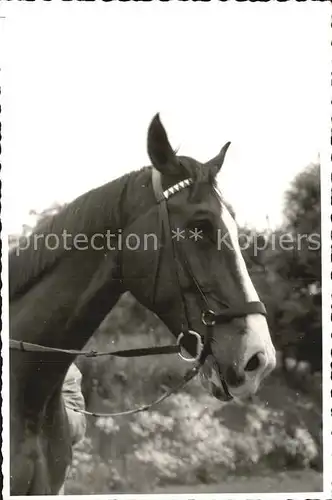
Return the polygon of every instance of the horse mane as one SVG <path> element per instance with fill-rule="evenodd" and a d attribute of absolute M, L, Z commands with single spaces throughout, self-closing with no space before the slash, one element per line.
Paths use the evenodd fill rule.
<path fill-rule="evenodd" d="M 45 220 L 40 221 L 29 236 L 21 238 L 16 246 L 9 251 L 9 273 L 10 285 L 9 298 L 12 300 L 23 293 L 45 273 L 55 266 L 68 250 L 61 244 L 64 232 L 74 236 L 81 233 L 89 237 L 94 233 L 101 231 L 106 227 L 115 231 L 121 227 L 121 211 L 122 201 L 128 184 L 137 173 L 135 171 L 85 193 L 64 207 L 55 215 Z M 44 240 L 47 235 L 53 235 L 50 245 L 56 240 L 61 242 L 55 249 L 49 249 Z M 28 248 L 19 251 L 19 248 L 24 248 Z"/>
<path fill-rule="evenodd" d="M 72 236 L 83 234 L 88 237 L 97 232 L 101 232 L 106 228 L 112 229 L 112 233 L 123 228 L 123 200 L 129 185 L 133 183 L 139 174 L 144 175 L 150 171 L 151 167 L 143 167 L 142 169 L 134 171 L 106 184 L 86 192 L 64 207 L 58 213 L 47 219 L 40 221 L 28 237 L 22 237 L 16 246 L 9 251 L 9 276 L 10 280 L 9 299 L 14 300 L 28 289 L 47 272 L 51 270 L 68 251 L 61 242 L 64 232 Z M 201 164 L 190 158 L 179 157 L 188 160 L 181 164 L 181 180 L 187 176 L 191 177 L 195 183 L 191 187 L 190 197 L 194 198 L 200 184 L 207 182 L 213 186 L 214 192 L 221 202 L 221 197 L 217 190 L 217 185 L 215 179 L 210 173 L 209 169 L 205 169 Z M 56 249 L 48 248 L 45 242 L 46 235 L 51 235 L 60 242 Z"/>

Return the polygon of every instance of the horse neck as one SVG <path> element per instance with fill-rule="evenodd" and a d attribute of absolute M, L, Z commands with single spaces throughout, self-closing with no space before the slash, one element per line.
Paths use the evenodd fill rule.
<path fill-rule="evenodd" d="M 121 293 L 118 280 L 112 280 L 112 275 L 116 268 L 116 255 L 110 254 L 106 260 L 100 253 L 87 255 L 83 252 L 69 254 L 56 268 L 19 300 L 11 304 L 11 337 L 15 339 L 56 348 L 80 350 L 96 330 L 101 322 L 117 301 Z M 61 353 L 21 352 L 14 350 L 11 354 L 11 378 L 12 402 L 16 398 L 22 405 L 22 391 L 24 395 L 24 410 L 35 415 L 42 412 L 47 402 L 62 383 L 68 368 L 76 357 Z M 64 280 L 68 285 L 63 287 Z"/>
<path fill-rule="evenodd" d="M 98 251 L 92 248 L 82 251 L 75 249 L 60 254 L 54 265 L 52 252 L 47 255 L 44 248 L 38 253 L 38 248 L 34 255 L 31 249 L 21 256 L 11 256 L 15 290 L 19 290 L 22 283 L 22 293 L 14 296 L 10 303 L 10 334 L 12 339 L 63 349 L 71 349 L 80 350 L 96 330 L 102 321 L 115 304 L 122 292 L 120 282 L 116 277 L 119 253 L 115 251 Z M 23 352 L 11 350 L 11 394 L 13 404 L 24 405 L 24 410 L 35 415 L 43 411 L 45 404 L 62 382 L 69 367 L 75 358 L 66 354 L 33 352 Z M 94 203 L 90 203 L 95 211 L 90 217 L 87 230 L 79 228 L 81 233 L 90 235 L 103 232 L 103 214 L 98 218 Z M 119 228 L 117 219 L 109 211 L 109 223 L 107 229 L 114 233 Z M 40 271 L 36 278 L 36 273 L 43 257 L 46 264 L 51 260 L 51 265 Z M 62 214 L 54 223 L 59 234 L 67 226 L 60 225 Z M 30 264 L 32 269 L 30 282 L 25 270 Z M 101 198 L 94 192 L 90 197 L 95 197 L 95 202 Z M 118 201 L 121 194 L 114 196 L 114 202 Z M 82 217 L 83 207 L 76 217 Z M 94 218 L 97 224 L 92 224 Z M 73 229 L 70 234 L 76 234 Z"/>
<path fill-rule="evenodd" d="M 35 255 L 30 248 L 26 255 L 13 264 L 15 291 L 21 288 L 26 292 L 20 296 L 11 301 L 11 337 L 15 339 L 58 348 L 80 350 L 96 330 L 102 321 L 115 304 L 123 291 L 117 275 L 118 259 L 121 251 L 97 251 L 93 249 L 86 251 L 73 250 L 53 254 Z M 140 188 L 148 183 L 149 174 L 147 168 L 129 175 L 124 181 L 119 180 L 97 189 L 77 200 L 53 221 L 48 231 L 61 233 L 65 227 L 72 234 L 82 233 L 89 234 L 103 233 L 106 229 L 115 234 L 119 227 L 125 228 L 133 212 L 133 204 L 144 210 L 151 201 Z M 21 402 L 22 390 L 29 395 L 25 404 L 31 401 L 32 411 L 41 411 L 53 392 L 58 388 L 75 357 L 60 353 L 24 353 L 12 350 L 11 376 L 13 390 Z M 31 263 L 32 287 L 25 272 Z M 41 261 L 43 265 L 52 265 L 44 274 L 40 272 Z M 136 199 L 140 192 L 140 200 Z M 57 259 L 54 266 L 53 258 Z"/>

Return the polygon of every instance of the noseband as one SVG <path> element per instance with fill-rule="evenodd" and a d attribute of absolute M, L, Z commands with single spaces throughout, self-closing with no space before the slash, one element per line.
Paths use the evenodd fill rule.
<path fill-rule="evenodd" d="M 210 308 L 208 299 L 201 287 L 194 274 L 187 258 L 182 250 L 181 245 L 178 245 L 181 263 L 193 282 L 202 305 L 201 310 L 201 322 L 205 326 L 206 332 L 204 336 L 190 329 L 190 323 L 185 298 L 182 292 L 178 270 L 175 258 L 175 244 L 173 241 L 167 204 L 169 197 L 190 186 L 194 181 L 190 178 L 183 180 L 164 191 L 162 185 L 162 181 L 160 172 L 152 167 L 152 183 L 154 192 L 159 209 L 159 236 L 158 241 L 164 240 L 165 245 L 164 250 L 169 256 L 170 261 L 173 268 L 172 271 L 176 279 L 177 289 L 180 296 L 183 313 L 181 332 L 177 340 L 180 346 L 182 341 L 190 336 L 194 337 L 196 342 L 196 356 L 192 358 L 187 358 L 180 351 L 179 355 L 186 361 L 199 361 L 199 364 L 203 364 L 210 351 L 210 343 L 213 332 L 213 327 L 217 324 L 226 323 L 235 318 L 244 317 L 250 314 L 260 314 L 266 316 L 267 314 L 264 304 L 258 301 L 245 302 L 234 308 L 227 307 L 217 313 Z M 155 263 L 155 267 L 153 277 L 152 300 L 155 301 L 156 295 L 156 287 L 159 274 L 161 258 L 161 251 L 159 251 Z"/>

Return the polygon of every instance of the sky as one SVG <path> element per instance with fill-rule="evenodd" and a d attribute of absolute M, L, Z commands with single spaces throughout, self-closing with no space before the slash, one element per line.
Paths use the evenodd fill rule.
<path fill-rule="evenodd" d="M 239 223 L 258 228 L 266 226 L 267 216 L 272 227 L 281 223 L 284 193 L 294 176 L 317 158 L 322 149 L 329 103 L 329 6 L 319 2 L 291 3 L 184 3 L 174 1 L 169 3 L 101 2 L 40 3 L 10 2 L 1 5 L 0 34 L 4 41 L 1 57 L 3 144 L 3 215 L 8 232 L 18 232 L 23 224 L 30 224 L 29 209 L 41 210 L 56 202 L 69 202 L 80 194 L 149 163 L 146 148 L 147 127 L 155 113 L 159 111 L 173 148 L 180 147 L 179 153 L 204 162 L 215 156 L 228 140 L 232 143 L 218 179 L 220 190 L 235 210 Z"/>

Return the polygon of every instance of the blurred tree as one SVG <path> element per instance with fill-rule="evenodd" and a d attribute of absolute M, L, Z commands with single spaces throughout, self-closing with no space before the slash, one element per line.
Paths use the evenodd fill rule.
<path fill-rule="evenodd" d="M 311 164 L 296 177 L 290 188 L 286 193 L 286 204 L 284 212 L 286 220 L 286 229 L 293 237 L 295 244 L 293 250 L 279 252 L 279 259 L 277 259 L 277 269 L 281 276 L 288 280 L 290 287 L 287 300 L 282 306 L 280 319 L 284 333 L 289 329 L 295 330 L 296 334 L 295 350 L 298 359 L 310 361 L 313 370 L 321 370 L 322 364 L 321 290 L 321 208 L 320 185 L 320 164 Z"/>
<path fill-rule="evenodd" d="M 54 202 L 51 206 L 39 212 L 40 211 L 34 210 L 35 209 L 30 210 L 29 215 L 35 217 L 36 225 L 40 222 L 51 218 L 55 215 L 61 211 L 61 209 L 65 207 L 67 205 L 62 205 L 56 202 Z"/>
<path fill-rule="evenodd" d="M 321 370 L 322 362 L 321 296 L 321 251 L 320 168 L 319 164 L 312 164 L 296 176 L 285 196 L 284 225 L 273 233 L 267 231 L 261 235 L 251 234 L 250 246 L 243 253 L 253 280 L 268 310 L 270 324 L 276 346 L 284 351 L 284 356 L 291 355 L 300 360 L 310 361 L 313 370 Z"/>
<path fill-rule="evenodd" d="M 65 206 L 60 204 L 56 202 L 49 207 L 41 211 L 39 211 L 32 209 L 28 212 L 31 219 L 30 224 L 22 224 L 21 234 L 10 234 L 8 237 L 8 241 L 9 249 L 15 246 L 18 242 L 20 238 L 27 238 L 31 233 L 38 223 L 42 221 L 50 218 L 56 214 Z"/>

